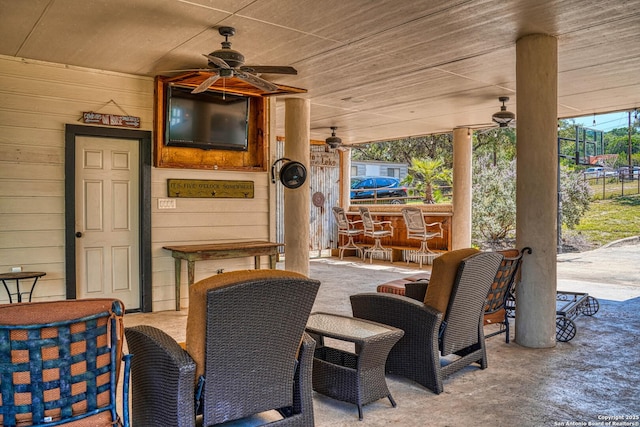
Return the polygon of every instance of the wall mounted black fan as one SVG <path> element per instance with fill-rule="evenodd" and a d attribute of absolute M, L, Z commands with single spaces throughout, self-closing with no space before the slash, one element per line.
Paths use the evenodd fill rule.
<path fill-rule="evenodd" d="M 296 161 L 292 161 L 288 158 L 280 158 L 273 163 L 271 170 L 271 177 L 272 183 L 276 183 L 275 174 L 276 164 L 282 161 L 287 161 L 281 168 L 279 172 L 279 178 L 281 182 L 286 188 L 295 189 L 303 185 L 306 180 L 307 174 L 306 167 L 301 163 Z"/>

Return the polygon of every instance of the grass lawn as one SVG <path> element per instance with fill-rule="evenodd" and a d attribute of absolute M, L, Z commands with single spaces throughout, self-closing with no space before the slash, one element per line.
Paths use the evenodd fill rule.
<path fill-rule="evenodd" d="M 622 238 L 640 235 L 640 194 L 633 195 L 603 200 L 596 200 L 591 203 L 590 208 L 584 217 L 580 219 L 580 224 L 573 230 L 568 230 L 563 227 L 563 235 L 574 235 L 579 234 L 589 243 L 599 246 Z"/>

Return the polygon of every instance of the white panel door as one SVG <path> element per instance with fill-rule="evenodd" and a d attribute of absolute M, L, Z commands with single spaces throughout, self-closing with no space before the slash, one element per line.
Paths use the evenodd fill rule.
<path fill-rule="evenodd" d="M 77 137 L 76 142 L 76 235 L 77 298 L 92 298 L 111 297 L 121 299 L 127 309 L 140 309 L 139 258 L 139 174 L 138 143 L 133 140 L 96 137 Z"/>

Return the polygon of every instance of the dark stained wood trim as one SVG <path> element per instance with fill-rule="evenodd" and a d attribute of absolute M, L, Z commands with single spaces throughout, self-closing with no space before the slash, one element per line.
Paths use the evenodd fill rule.
<path fill-rule="evenodd" d="M 263 172 L 267 170 L 268 156 L 268 123 L 267 119 L 268 105 L 267 98 L 255 95 L 249 95 L 248 146 L 247 151 L 211 150 L 204 150 L 196 148 L 165 146 L 165 140 L 166 102 L 167 78 L 159 76 L 155 78 L 154 131 L 154 166 L 158 168 L 175 168 L 221 170 L 234 170 L 254 172 Z M 242 93 L 232 91 L 230 86 L 229 93 Z"/>

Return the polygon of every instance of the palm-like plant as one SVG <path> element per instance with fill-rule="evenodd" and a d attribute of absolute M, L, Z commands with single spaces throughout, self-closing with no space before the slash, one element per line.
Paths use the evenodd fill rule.
<path fill-rule="evenodd" d="M 450 169 L 445 167 L 442 160 L 435 160 L 428 157 L 423 159 L 413 158 L 409 170 L 409 174 L 402 182 L 408 186 L 413 187 L 418 194 L 423 195 L 423 199 L 424 203 L 432 204 L 435 203 L 434 194 L 434 184 L 438 181 L 444 181 L 450 184 L 452 180 L 452 173 Z"/>

